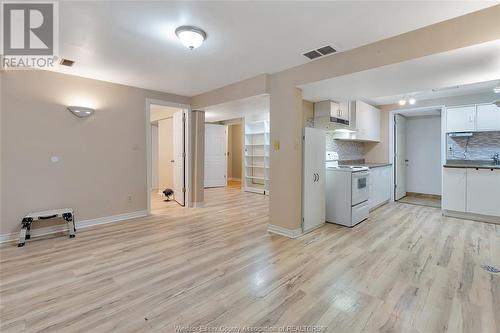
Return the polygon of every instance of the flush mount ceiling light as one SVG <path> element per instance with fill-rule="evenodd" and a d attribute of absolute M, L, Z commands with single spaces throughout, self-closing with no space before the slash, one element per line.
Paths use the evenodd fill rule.
<path fill-rule="evenodd" d="M 398 101 L 398 104 L 401 106 L 403 106 L 407 104 L 413 105 L 416 104 L 416 99 L 413 97 L 406 97 L 406 96 L 402 98 Z"/>
<path fill-rule="evenodd" d="M 205 32 L 201 29 L 193 26 L 179 26 L 175 31 L 175 33 L 183 45 L 187 47 L 191 50 L 197 48 L 202 45 L 207 36 Z"/>
<path fill-rule="evenodd" d="M 66 108 L 73 114 L 79 118 L 84 118 L 88 117 L 94 113 L 96 111 L 93 109 L 85 107 L 74 106 L 70 106 Z"/>

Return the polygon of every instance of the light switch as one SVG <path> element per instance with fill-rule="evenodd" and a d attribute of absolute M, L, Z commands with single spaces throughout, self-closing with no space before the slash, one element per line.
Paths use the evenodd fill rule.
<path fill-rule="evenodd" d="M 52 156 L 51 158 L 51 162 L 54 163 L 60 162 L 59 161 L 59 157 L 57 156 Z"/>

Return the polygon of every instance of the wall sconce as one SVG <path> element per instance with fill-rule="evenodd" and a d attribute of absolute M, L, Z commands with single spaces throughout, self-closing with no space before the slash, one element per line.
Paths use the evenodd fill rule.
<path fill-rule="evenodd" d="M 66 108 L 73 114 L 79 118 L 84 118 L 88 117 L 94 113 L 96 111 L 93 109 L 85 107 L 74 106 L 70 106 Z"/>

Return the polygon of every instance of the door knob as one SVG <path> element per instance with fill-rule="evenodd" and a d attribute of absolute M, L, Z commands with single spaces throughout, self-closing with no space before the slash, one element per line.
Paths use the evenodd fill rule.
<path fill-rule="evenodd" d="M 172 159 L 170 162 L 173 163 L 176 161 Z"/>

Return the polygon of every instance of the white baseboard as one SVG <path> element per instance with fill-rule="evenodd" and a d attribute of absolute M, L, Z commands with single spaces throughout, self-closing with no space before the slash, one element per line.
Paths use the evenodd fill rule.
<path fill-rule="evenodd" d="M 303 234 L 302 229 L 303 228 L 293 229 L 289 229 L 274 225 L 270 224 L 268 224 L 268 232 L 274 233 L 280 235 L 288 237 L 293 239 L 298 237 L 302 235 Z"/>
<path fill-rule="evenodd" d="M 117 222 L 148 216 L 148 210 L 143 210 L 134 212 L 110 216 L 80 221 L 76 219 L 75 226 L 77 230 L 93 226 Z M 68 230 L 66 223 L 62 223 L 64 224 L 47 227 L 31 229 L 31 233 L 32 237 L 56 233 L 63 232 Z M 19 236 L 19 232 L 13 233 L 0 235 L 0 243 L 12 241 L 17 240 Z"/>
<path fill-rule="evenodd" d="M 500 217 L 496 216 L 483 215 L 479 214 L 462 212 L 459 212 L 443 209 L 441 213 L 445 216 L 463 219 L 481 222 L 489 223 L 500 224 Z"/>

